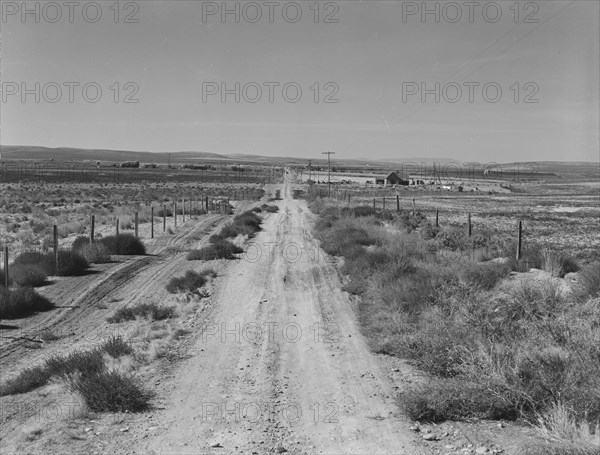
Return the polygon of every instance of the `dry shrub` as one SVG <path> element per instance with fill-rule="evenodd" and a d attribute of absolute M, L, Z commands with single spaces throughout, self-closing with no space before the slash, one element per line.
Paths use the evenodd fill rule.
<path fill-rule="evenodd" d="M 40 311 L 48 311 L 54 308 L 54 304 L 44 297 L 40 295 L 33 289 L 29 287 L 21 287 L 14 289 L 9 289 L 0 285 L 0 319 L 15 319 L 25 317 Z"/>
<path fill-rule="evenodd" d="M 111 254 L 118 255 L 145 255 L 146 251 L 145 246 L 141 240 L 130 234 L 118 234 L 120 235 L 106 237 L 100 240 L 100 243 L 105 246 L 109 250 Z"/>
<path fill-rule="evenodd" d="M 462 279 L 469 285 L 484 290 L 490 290 L 494 288 L 496 284 L 509 274 L 511 270 L 509 265 L 504 263 L 485 263 L 481 264 L 477 263 L 467 263 L 464 267 L 461 274 Z"/>
<path fill-rule="evenodd" d="M 467 418 L 513 420 L 519 416 L 518 412 L 507 397 L 511 393 L 499 387 L 488 384 L 481 384 L 454 379 L 432 381 L 426 385 L 408 391 L 399 399 L 399 404 L 410 418 L 417 421 L 440 422 L 447 420 L 461 420 Z"/>
<path fill-rule="evenodd" d="M 47 275 L 41 266 L 32 264 L 24 264 L 20 265 L 15 265 L 9 268 L 9 279 L 11 282 L 23 287 L 36 287 L 45 285 L 47 281 Z M 4 270 L 1 270 L 3 280 Z"/>
<path fill-rule="evenodd" d="M 125 374 L 115 371 L 103 371 L 77 376 L 71 379 L 69 383 L 71 390 L 80 394 L 91 411 L 98 412 L 140 412 L 148 410 L 153 393 L 144 389 L 139 379 L 131 374 Z"/>
<path fill-rule="evenodd" d="M 187 260 L 202 260 L 207 261 L 221 259 L 235 259 L 235 254 L 243 253 L 243 249 L 226 240 L 216 239 L 214 242 L 200 249 L 190 251 L 187 256 Z"/>
<path fill-rule="evenodd" d="M 80 248 L 79 253 L 90 263 L 94 263 L 98 264 L 111 262 L 111 255 L 109 249 L 101 243 L 85 244 Z"/>
<path fill-rule="evenodd" d="M 176 316 L 175 307 L 171 306 L 163 306 L 153 302 L 151 303 L 142 303 L 129 307 L 122 307 L 116 310 L 114 314 L 106 319 L 110 323 L 116 323 L 135 320 L 137 317 L 147 318 L 151 320 L 163 320 L 172 318 Z"/>
<path fill-rule="evenodd" d="M 187 292 L 196 293 L 206 284 L 208 276 L 215 276 L 214 270 L 209 269 L 199 273 L 192 270 L 188 270 L 183 277 L 173 277 L 167 285 L 166 290 L 171 293 Z"/>

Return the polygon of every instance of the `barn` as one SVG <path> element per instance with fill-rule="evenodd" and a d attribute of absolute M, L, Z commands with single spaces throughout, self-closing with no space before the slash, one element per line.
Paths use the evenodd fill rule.
<path fill-rule="evenodd" d="M 381 183 L 386 186 L 401 185 L 409 185 L 408 174 L 398 171 L 394 171 L 389 174 Z"/>

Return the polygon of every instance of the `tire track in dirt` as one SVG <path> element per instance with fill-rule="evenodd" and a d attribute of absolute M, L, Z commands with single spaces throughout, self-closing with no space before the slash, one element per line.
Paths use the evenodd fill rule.
<path fill-rule="evenodd" d="M 7 337 L 21 337 L 35 339 L 44 331 L 50 331 L 68 339 L 69 346 L 82 341 L 97 342 L 104 334 L 114 332 L 103 328 L 106 324 L 104 311 L 98 311 L 102 303 L 109 305 L 111 296 L 121 293 L 121 289 L 125 288 L 134 293 L 135 300 L 128 299 L 128 303 L 153 294 L 161 284 L 164 292 L 164 283 L 161 279 L 180 270 L 183 258 L 182 254 L 173 253 L 171 249 L 204 239 L 229 219 L 226 215 L 208 215 L 193 223 L 188 222 L 173 236 L 161 236 L 147 242 L 147 250 L 150 255 L 138 257 L 117 256 L 125 262 L 102 264 L 94 267 L 95 273 L 79 277 L 58 278 L 56 282 L 39 291 L 56 303 L 58 308 L 26 318 L 10 321 L 10 325 L 18 327 L 17 330 L 1 330 L 2 337 L 0 344 L 0 367 L 3 371 L 3 378 L 17 369 L 23 357 L 27 357 L 26 364 L 32 364 L 54 351 L 65 347 L 61 341 L 43 345 L 49 349 L 30 350 L 25 340 Z M 244 201 L 236 203 L 234 213 L 239 213 L 255 203 Z M 136 287 L 131 286 L 132 279 L 136 282 Z M 173 268 L 171 263 L 178 266 Z"/>

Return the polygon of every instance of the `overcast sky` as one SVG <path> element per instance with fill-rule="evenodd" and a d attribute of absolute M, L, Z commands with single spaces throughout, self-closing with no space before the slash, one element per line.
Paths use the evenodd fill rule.
<path fill-rule="evenodd" d="M 300 10 L 289 2 L 239 4 L 239 23 L 233 14 L 221 17 L 221 2 L 157 1 L 122 2 L 118 17 L 111 1 L 97 2 L 103 15 L 94 23 L 98 11 L 93 5 L 84 10 L 85 1 L 73 7 L 71 19 L 66 5 L 59 20 L 55 5 L 39 2 L 39 23 L 33 13 L 23 17 L 19 2 L 3 2 L 1 75 L 2 79 L 1 143 L 5 145 L 37 145 L 175 152 L 193 150 L 220 153 L 244 153 L 320 158 L 322 150 L 336 151 L 336 157 L 359 158 L 447 157 L 465 161 L 489 162 L 599 159 L 599 1 L 559 1 L 521 2 L 516 9 L 513 1 L 469 3 L 426 2 L 429 9 L 439 8 L 439 23 L 433 13 L 422 17 L 422 2 L 350 1 L 320 2 L 316 24 L 314 1 L 298 3 Z M 422 83 L 431 91 L 422 102 Z M 222 84 L 231 91 L 222 100 Z M 263 17 L 254 22 L 259 6 Z M 24 2 L 33 11 L 37 2 Z M 125 103 L 126 95 L 139 103 Z M 233 11 L 237 2 L 226 2 Z M 81 90 L 87 84 L 86 101 Z M 73 93 L 69 102 L 69 82 Z"/>

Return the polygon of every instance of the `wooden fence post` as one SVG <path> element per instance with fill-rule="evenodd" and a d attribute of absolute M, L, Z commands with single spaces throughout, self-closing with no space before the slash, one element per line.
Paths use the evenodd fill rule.
<path fill-rule="evenodd" d="M 374 197 L 373 199 L 373 206 L 374 210 L 376 206 L 376 202 Z"/>
<path fill-rule="evenodd" d="M 95 215 L 91 215 L 91 220 L 90 239 L 90 244 L 93 244 L 94 242 L 95 224 Z"/>
<path fill-rule="evenodd" d="M 163 234 L 166 230 L 166 204 L 163 204 Z"/>
<path fill-rule="evenodd" d="M 519 260 L 521 259 L 522 249 L 522 222 L 523 221 L 519 220 L 518 225 L 518 242 L 517 246 L 516 259 Z"/>
<path fill-rule="evenodd" d="M 135 213 L 135 219 L 134 221 L 135 225 L 134 229 L 136 239 L 137 238 L 139 237 L 139 216 L 137 210 Z"/>
<path fill-rule="evenodd" d="M 182 207 L 183 219 L 183 223 L 185 223 L 185 199 L 182 199 Z"/>
<path fill-rule="evenodd" d="M 177 227 L 177 200 L 175 200 L 174 203 L 174 214 L 173 212 L 174 220 L 174 226 Z"/>
<path fill-rule="evenodd" d="M 154 237 L 154 208 L 152 205 L 151 210 L 151 239 L 155 238 Z"/>
<path fill-rule="evenodd" d="M 58 240 L 58 230 L 57 225 L 53 225 L 53 242 L 54 256 L 55 268 L 58 272 L 58 253 L 59 249 Z"/>
<path fill-rule="evenodd" d="M 400 210 L 399 195 L 396 195 L 396 209 L 399 213 Z"/>
<path fill-rule="evenodd" d="M 436 217 L 435 226 L 438 227 L 439 227 L 439 211 L 440 210 L 436 209 Z"/>
<path fill-rule="evenodd" d="M 468 236 L 471 237 L 472 233 L 471 215 L 470 211 L 468 214 Z"/>
<path fill-rule="evenodd" d="M 4 246 L 4 275 L 5 285 L 8 290 L 9 284 L 9 263 L 8 250 L 8 246 Z"/>
<path fill-rule="evenodd" d="M 416 212 L 416 205 L 415 198 L 413 198 L 413 217 L 415 216 Z"/>
<path fill-rule="evenodd" d="M 209 211 L 209 198 L 207 195 L 205 198 L 205 202 L 206 208 L 205 210 L 208 215 Z"/>
<path fill-rule="evenodd" d="M 115 225 L 116 233 L 117 237 L 119 234 L 119 218 L 117 215 L 116 220 L 116 227 Z"/>

